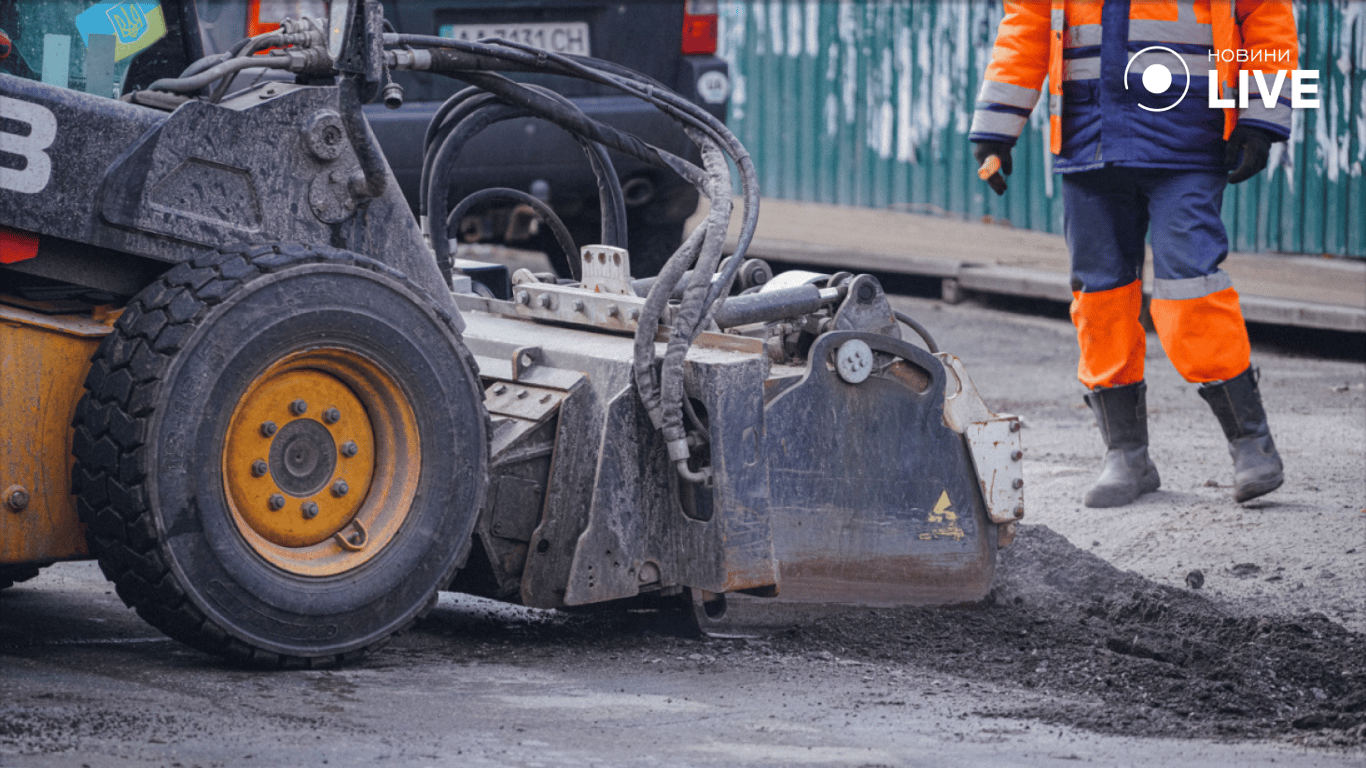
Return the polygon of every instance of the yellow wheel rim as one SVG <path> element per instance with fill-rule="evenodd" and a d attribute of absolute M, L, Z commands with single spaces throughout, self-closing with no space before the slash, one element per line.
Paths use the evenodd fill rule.
<path fill-rule="evenodd" d="M 288 572 L 307 576 L 331 576 L 358 566 L 384 549 L 402 527 L 414 498 L 421 468 L 419 429 L 409 400 L 390 375 L 356 352 L 335 347 L 299 352 L 282 359 L 255 378 L 234 408 L 225 439 L 222 472 L 229 507 L 238 531 L 261 557 Z"/>

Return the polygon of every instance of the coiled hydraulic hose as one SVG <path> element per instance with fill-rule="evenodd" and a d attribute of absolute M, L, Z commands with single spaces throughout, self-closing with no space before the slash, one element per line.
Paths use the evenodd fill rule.
<path fill-rule="evenodd" d="M 524 191 L 508 188 L 489 188 L 472 193 L 459 202 L 450 212 L 446 219 L 442 232 L 447 239 L 453 236 L 452 232 L 466 213 L 477 205 L 492 202 L 513 202 L 527 205 L 532 208 L 551 230 L 553 235 L 565 254 L 575 279 L 581 280 L 578 251 L 571 235 L 562 221 L 546 203 Z"/>
<path fill-rule="evenodd" d="M 443 165 L 442 171 L 434 174 L 437 155 L 455 130 L 467 119 L 496 104 L 506 104 L 496 96 L 472 87 L 455 94 L 443 104 L 429 125 L 424 142 L 424 157 L 421 176 L 419 209 L 425 221 L 431 216 L 440 217 L 442 208 L 430 205 L 427 198 L 434 179 L 444 179 L 464 143 L 473 133 L 457 138 L 458 146 L 451 148 L 453 153 Z M 626 217 L 624 196 L 612 162 L 605 148 L 578 135 L 571 133 L 584 149 L 597 182 L 601 212 L 601 243 L 618 247 L 626 247 Z M 543 91 L 553 98 L 563 99 L 558 93 Z M 529 112 L 520 112 L 513 116 L 527 116 Z M 570 255 L 571 264 L 578 257 Z M 572 106 L 566 98 L 565 103 Z"/>

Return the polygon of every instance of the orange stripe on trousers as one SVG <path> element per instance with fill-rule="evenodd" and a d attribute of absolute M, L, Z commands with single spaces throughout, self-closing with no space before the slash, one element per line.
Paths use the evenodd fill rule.
<path fill-rule="evenodd" d="M 1149 306 L 1153 322 L 1167 356 L 1181 375 L 1189 382 L 1196 383 L 1233 379 L 1250 366 L 1250 345 L 1236 290 L 1230 287 L 1204 297 L 1180 300 L 1154 299 Z"/>
<path fill-rule="evenodd" d="M 1080 350 L 1078 378 L 1088 389 L 1121 386 L 1135 383 L 1143 379 L 1146 347 L 1146 334 L 1139 320 L 1142 304 L 1141 280 L 1128 285 L 1105 291 L 1086 293 L 1074 292 L 1071 307 L 1071 317 L 1076 328 Z"/>

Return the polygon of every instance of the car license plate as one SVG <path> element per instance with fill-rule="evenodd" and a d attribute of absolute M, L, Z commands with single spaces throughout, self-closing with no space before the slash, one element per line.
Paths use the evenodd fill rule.
<path fill-rule="evenodd" d="M 499 38 L 521 43 L 558 54 L 590 56 L 589 25 L 585 22 L 550 22 L 546 23 L 476 24 L 444 24 L 438 29 L 441 36 L 467 42 L 475 42 L 487 38 Z"/>

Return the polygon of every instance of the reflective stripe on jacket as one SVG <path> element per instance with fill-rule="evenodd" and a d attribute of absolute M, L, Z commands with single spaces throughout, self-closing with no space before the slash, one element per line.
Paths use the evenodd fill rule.
<path fill-rule="evenodd" d="M 1225 99 L 1236 93 L 1240 69 L 1264 70 L 1270 86 L 1277 70 L 1292 70 L 1298 66 L 1298 48 L 1291 0 L 1129 0 L 1127 18 L 1121 14 L 1124 0 L 1109 0 L 1110 13 L 1101 0 L 1005 0 L 1005 13 L 978 98 L 969 138 L 1015 143 L 1048 80 L 1051 150 L 1065 158 L 1074 170 L 1107 163 L 1180 167 L 1211 165 L 1223 150 L 1217 139 L 1226 139 L 1240 119 L 1283 139 L 1289 136 L 1291 121 L 1288 76 L 1273 107 L 1266 107 L 1257 92 L 1257 78 L 1249 76 L 1250 96 L 1248 108 L 1225 108 L 1221 125 L 1209 106 L 1209 71 L 1217 71 L 1218 91 Z M 1162 63 L 1175 75 L 1168 91 L 1155 94 L 1141 93 L 1144 72 L 1153 63 Z M 1158 100 L 1146 110 L 1137 106 L 1149 95 Z M 1185 88 L 1187 93 L 1173 109 L 1155 109 L 1175 102 Z M 1107 125 L 1114 128 L 1109 143 L 1101 139 Z M 1157 45 L 1167 50 L 1143 50 Z"/>

